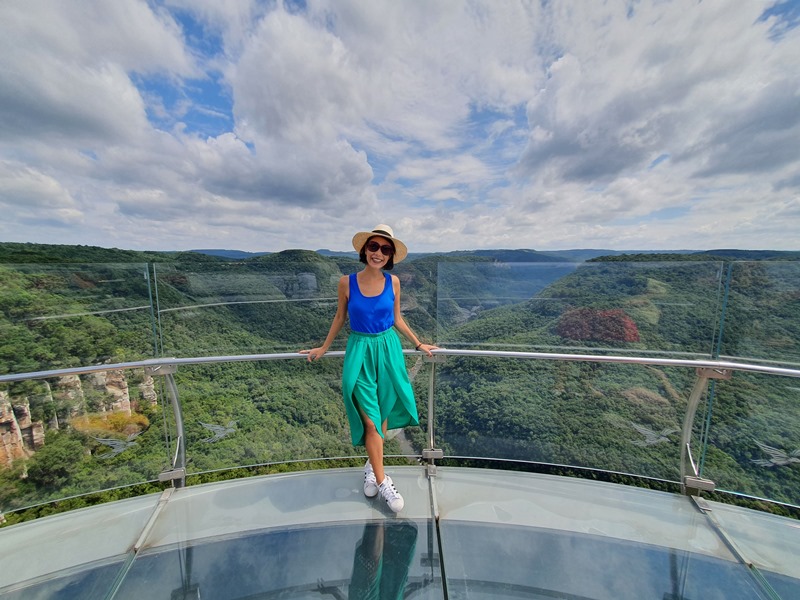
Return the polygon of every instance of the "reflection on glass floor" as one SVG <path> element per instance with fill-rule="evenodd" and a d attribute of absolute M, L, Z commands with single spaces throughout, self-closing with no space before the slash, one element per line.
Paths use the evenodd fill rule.
<path fill-rule="evenodd" d="M 800 522 L 715 503 L 695 503 L 691 498 L 625 486 L 549 476 L 479 469 L 441 468 L 431 481 L 422 467 L 390 467 L 389 471 L 406 499 L 406 508 L 395 517 L 377 501 L 363 498 L 360 469 L 341 469 L 268 476 L 186 488 L 54 516 L 0 530 L 0 594 L 4 598 L 113 599 L 366 598 L 512 598 L 676 599 L 800 598 Z"/>

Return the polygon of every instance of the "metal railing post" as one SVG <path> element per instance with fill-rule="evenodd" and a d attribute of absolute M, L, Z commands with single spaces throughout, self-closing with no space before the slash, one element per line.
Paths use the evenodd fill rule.
<path fill-rule="evenodd" d="M 691 434 L 696 413 L 700 400 L 707 389 L 709 379 L 730 379 L 732 371 L 728 369 L 696 368 L 697 376 L 691 393 L 688 402 L 682 430 L 681 447 L 680 479 L 682 492 L 687 495 L 698 495 L 700 491 L 713 491 L 716 484 L 712 481 L 701 477 L 691 454 Z M 687 469 L 691 464 L 691 474 Z"/>
<path fill-rule="evenodd" d="M 431 364 L 431 368 L 429 380 L 428 399 L 428 417 L 427 421 L 428 431 L 428 447 L 422 450 L 422 458 L 427 461 L 427 472 L 429 476 L 434 476 L 436 472 L 435 460 L 443 458 L 444 455 L 442 450 L 436 448 L 435 440 L 435 385 L 436 363 L 445 363 L 446 357 L 442 355 L 435 355 L 424 359 Z"/>
<path fill-rule="evenodd" d="M 149 367 L 145 369 L 146 374 L 153 376 L 164 376 L 174 416 L 177 436 L 175 453 L 172 462 L 171 468 L 159 474 L 159 481 L 172 481 L 176 488 L 185 487 L 186 471 L 185 434 L 182 412 L 177 386 L 174 379 L 174 374 L 177 370 L 177 366 L 168 364 L 157 367 Z"/>

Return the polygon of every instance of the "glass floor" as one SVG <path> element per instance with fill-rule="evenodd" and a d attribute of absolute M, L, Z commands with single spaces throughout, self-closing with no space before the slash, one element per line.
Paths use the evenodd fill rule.
<path fill-rule="evenodd" d="M 443 599 L 676 599 L 800 598 L 800 521 L 662 492 L 556 476 L 441 466 L 435 478 L 428 479 L 423 467 L 388 467 L 407 504 L 396 517 L 378 501 L 363 497 L 361 469 L 337 469 L 266 476 L 179 489 L 66 513 L 0 529 L 0 597 L 11 599 L 322 599 Z"/>

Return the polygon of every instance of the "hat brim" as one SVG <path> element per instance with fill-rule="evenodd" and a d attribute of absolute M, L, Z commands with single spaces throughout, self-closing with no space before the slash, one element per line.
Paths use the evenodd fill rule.
<path fill-rule="evenodd" d="M 360 253 L 367 241 L 372 237 L 378 236 L 386 239 L 392 242 L 395 248 L 395 253 L 393 257 L 394 265 L 405 259 L 408 253 L 408 249 L 404 243 L 398 239 L 384 232 L 370 231 L 363 231 L 355 234 L 352 240 L 353 246 L 356 252 Z"/>

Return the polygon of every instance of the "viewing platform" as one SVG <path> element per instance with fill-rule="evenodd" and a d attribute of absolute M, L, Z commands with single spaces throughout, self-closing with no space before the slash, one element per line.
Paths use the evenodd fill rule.
<path fill-rule="evenodd" d="M 339 382 L 343 352 L 335 349 L 312 364 L 296 351 L 308 346 L 289 337 L 314 335 L 330 319 L 338 264 L 263 264 L 19 266 L 0 270 L 6 288 L 21 292 L 4 310 L 5 330 L 21 352 L 0 375 L 3 447 L 25 451 L 3 465 L 0 509 L 8 521 L 0 530 L 0 597 L 14 600 L 166 598 L 171 600 L 293 598 L 568 599 L 800 599 L 800 512 L 800 352 L 794 307 L 800 297 L 800 263 L 472 264 L 446 264 L 402 272 L 409 321 L 442 347 L 431 358 L 409 349 L 404 354 L 418 404 L 420 427 L 408 428 L 387 441 L 387 469 L 406 501 L 399 515 L 362 493 L 364 450 L 350 446 Z M 106 502 L 27 520 L 19 518 L 78 505 L 92 495 Z M 137 485 L 141 495 L 118 500 Z"/>
<path fill-rule="evenodd" d="M 405 508 L 396 516 L 378 501 L 363 497 L 361 469 L 335 469 L 267 476 L 176 489 L 45 518 L 0 530 L 1 563 L 0 590 L 3 598 L 169 598 L 173 599 L 304 598 L 569 598 L 618 599 L 665 598 L 796 598 L 800 596 L 800 522 L 725 504 L 622 485 L 545 475 L 483 469 L 441 467 L 430 479 L 423 467 L 388 467 L 388 471 L 405 496 Z"/>

